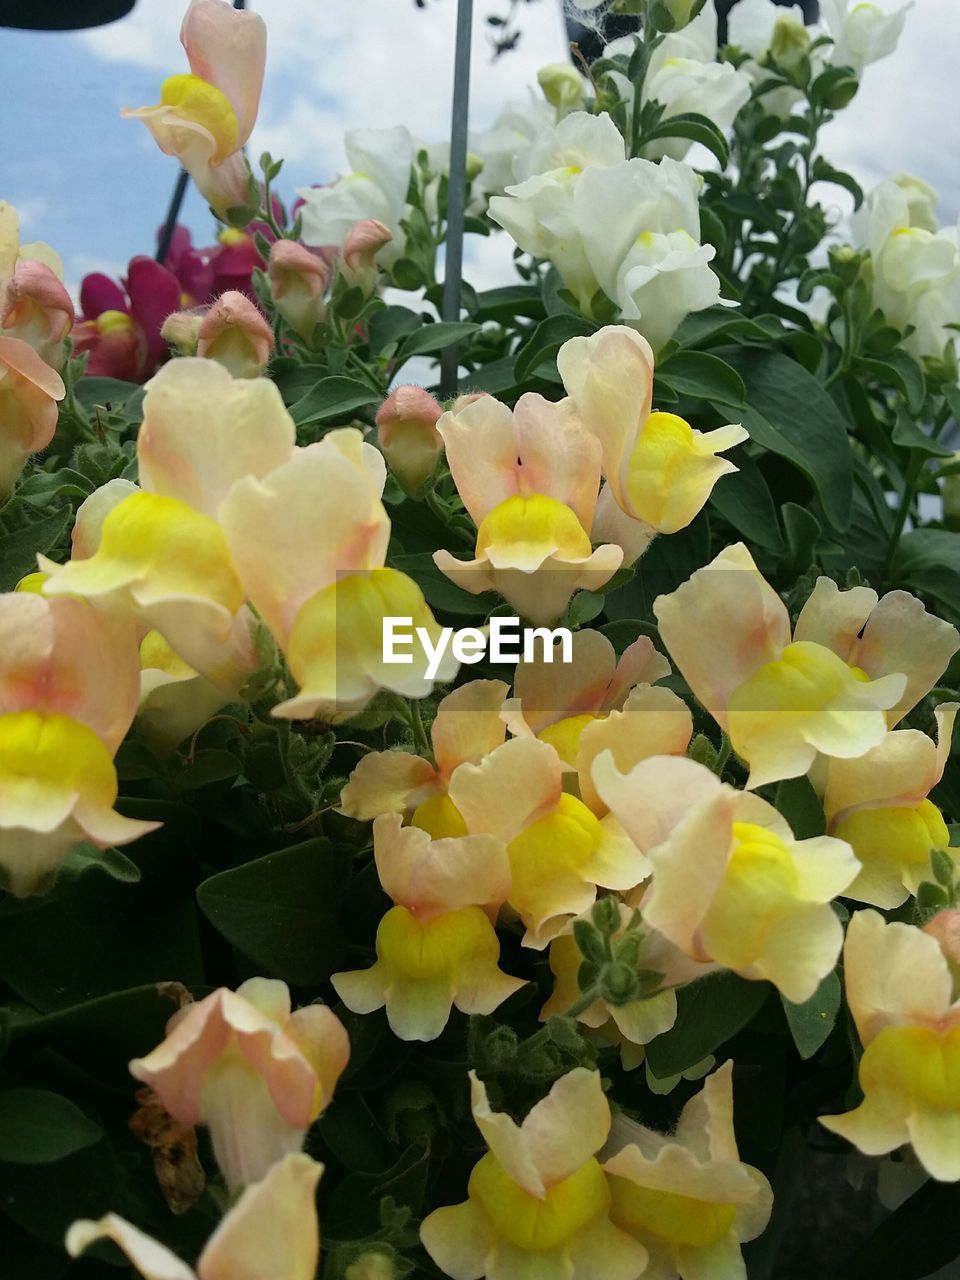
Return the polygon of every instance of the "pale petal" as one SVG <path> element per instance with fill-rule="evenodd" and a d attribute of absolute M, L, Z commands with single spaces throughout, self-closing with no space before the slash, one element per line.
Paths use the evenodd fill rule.
<path fill-rule="evenodd" d="M 316 1188 L 324 1167 L 303 1154 L 291 1154 L 272 1167 L 262 1181 L 247 1187 L 206 1244 L 198 1264 L 198 1280 L 285 1280 L 313 1280 L 319 1258 L 320 1242 L 315 1199 Z"/>
<path fill-rule="evenodd" d="M 250 136 L 257 116 L 265 66 L 267 37 L 266 27 L 261 16 L 249 11 L 231 11 L 219 0 L 194 0 L 183 19 L 180 37 L 193 73 L 217 88 L 227 97 L 237 117 L 239 127 L 238 146 L 242 146 Z"/>
<path fill-rule="evenodd" d="M 603 752 L 594 760 L 591 770 L 592 783 L 599 797 L 621 823 L 636 845 L 645 852 L 663 843 L 694 806 L 718 792 L 721 785 L 715 774 L 696 762 L 682 757 L 662 757 L 641 762 L 626 774 L 619 772 L 612 752 Z"/>
<path fill-rule="evenodd" d="M 275 384 L 266 379 L 234 379 L 220 364 L 206 359 L 183 357 L 166 364 L 148 383 L 143 409 L 144 417 L 138 439 L 138 459 L 141 484 L 145 490 L 181 500 L 192 508 L 215 519 L 221 502 L 236 482 L 245 477 L 262 478 L 291 458 L 295 442 L 295 427 Z"/>
<path fill-rule="evenodd" d="M 449 795 L 471 833 L 493 834 L 506 843 L 531 823 L 554 807 L 562 791 L 562 771 L 559 758 L 553 748 L 534 739 L 516 739 L 508 741 L 484 758 L 479 764 L 465 763 L 455 770 L 450 780 Z"/>
<path fill-rule="evenodd" d="M 369 752 L 360 760 L 341 792 L 339 811 L 359 821 L 368 821 L 382 814 L 393 812 L 401 813 L 411 806 L 415 792 L 438 784 L 437 773 L 427 760 L 407 751 Z"/>
<path fill-rule="evenodd" d="M 474 1118 L 489 1148 L 512 1179 L 534 1196 L 543 1196 L 548 1188 L 572 1174 L 603 1146 L 610 1129 L 610 1109 L 602 1089 L 599 1072 L 577 1067 L 557 1080 L 546 1097 L 537 1103 L 519 1126 L 506 1112 L 491 1111 L 484 1085 L 474 1072 L 470 1072 L 472 1105 Z"/>
<path fill-rule="evenodd" d="M 600 631 L 584 629 L 572 634 L 570 662 L 544 662 L 539 647 L 535 660 L 518 662 L 514 678 L 514 695 L 521 703 L 523 717 L 533 734 L 538 734 L 549 725 L 570 717 L 599 712 L 617 668 L 614 647 Z"/>
<path fill-rule="evenodd" d="M 668 653 L 697 697 L 721 726 L 725 728 L 727 701 L 735 689 L 767 662 L 775 660 L 790 641 L 790 620 L 785 606 L 775 591 L 766 583 L 743 543 L 726 548 L 706 567 L 697 571 L 673 593 L 659 596 L 653 606 Z M 705 636 L 722 637 L 717 644 L 705 644 Z"/>
<path fill-rule="evenodd" d="M 861 586 L 842 591 L 832 579 L 819 577 L 812 592 L 800 612 L 794 631 L 794 639 L 811 641 L 824 645 L 848 663 L 859 635 L 879 598 L 874 590 Z"/>
<path fill-rule="evenodd" d="M 458 411 L 444 413 L 437 423 L 437 429 L 444 441 L 447 463 L 464 506 L 477 525 L 500 503 L 519 492 L 517 474 L 517 446 L 512 410 L 491 396 L 481 396 Z"/>
<path fill-rule="evenodd" d="M 79 1257 L 91 1244 L 104 1239 L 112 1240 L 119 1246 L 144 1280 L 196 1280 L 193 1270 L 168 1249 L 117 1215 L 111 1213 L 97 1221 L 81 1220 L 74 1222 L 67 1233 L 65 1247 L 72 1258 Z"/>
<path fill-rule="evenodd" d="M 631 691 L 621 711 L 612 711 L 609 715 L 586 726 L 580 737 L 576 763 L 580 784 L 581 799 L 599 815 L 607 808 L 596 788 L 591 775 L 593 763 L 601 753 L 609 752 L 619 774 L 626 774 L 640 761 L 653 757 L 684 754 L 693 735 L 693 722 L 689 708 L 672 690 L 643 684 Z"/>
<path fill-rule="evenodd" d="M 426 831 L 414 826 L 402 826 L 400 815 L 393 813 L 377 817 L 373 827 L 375 860 L 382 887 L 394 902 L 407 907 L 420 921 L 425 922 L 440 914 L 467 906 L 479 906 L 496 910 L 509 896 L 511 879 L 505 844 L 493 835 L 480 834 L 432 840 Z"/>
<path fill-rule="evenodd" d="M 443 1272 L 454 1280 L 483 1280 L 494 1238 L 490 1224 L 478 1205 L 469 1200 L 458 1205 L 445 1207 L 435 1210 L 426 1217 L 420 1226 L 420 1237 L 426 1251 Z"/>
<path fill-rule="evenodd" d="M 887 712 L 887 724 L 892 728 L 930 691 L 946 668 L 951 658 L 960 648 L 960 635 L 955 627 L 927 612 L 920 601 L 905 591 L 894 591 L 884 596 L 870 615 L 863 632 L 848 661 L 876 679 L 893 672 L 903 673 L 908 680 L 900 700 Z"/>
<path fill-rule="evenodd" d="M 494 680 L 470 681 L 447 695 L 440 703 L 431 730 L 431 737 L 440 776 L 448 778 L 459 764 L 468 761 L 477 762 L 504 742 L 505 728 L 498 714 L 509 689 L 505 682 Z"/>
<path fill-rule="evenodd" d="M 952 982 L 947 962 L 935 938 L 908 924 L 897 922 L 887 923 L 877 911 L 861 910 L 854 914 L 848 925 L 844 950 L 844 979 L 847 1002 L 865 1048 L 888 1021 L 939 1020 L 951 1004 Z"/>

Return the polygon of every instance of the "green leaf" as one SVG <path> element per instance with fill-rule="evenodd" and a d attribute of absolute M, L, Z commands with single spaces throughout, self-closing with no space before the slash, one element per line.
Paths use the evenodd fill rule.
<path fill-rule="evenodd" d="M 906 413 L 899 413 L 892 431 L 892 438 L 894 443 L 929 456 L 945 458 L 952 458 L 955 451 L 935 440 L 929 435 Z"/>
<path fill-rule="evenodd" d="M 403 340 L 397 352 L 396 361 L 398 366 L 414 356 L 432 355 L 438 353 L 455 344 L 462 342 L 479 331 L 480 326 L 474 323 L 457 321 L 425 324 L 415 332 Z"/>
<path fill-rule="evenodd" d="M 580 316 L 566 313 L 550 316 L 539 324 L 533 334 L 516 355 L 514 373 L 517 382 L 521 384 L 546 360 L 554 359 L 561 346 L 572 337 L 588 335 L 594 331 L 595 326 Z"/>
<path fill-rule="evenodd" d="M 798 1053 L 803 1060 L 811 1058 L 822 1046 L 832 1031 L 841 1003 L 841 985 L 837 972 L 833 971 L 823 979 L 814 995 L 802 1004 L 792 1003 L 781 995 L 784 1012 Z"/>
<path fill-rule="evenodd" d="M 495 320 L 509 325 L 518 315 L 540 320 L 544 314 L 544 308 L 540 287 L 533 285 L 519 284 L 496 288 L 480 292 L 477 297 L 477 317 L 483 320 Z"/>
<path fill-rule="evenodd" d="M 141 871 L 133 861 L 117 848 L 109 848 L 101 850 L 92 845 L 84 843 L 74 848 L 64 861 L 58 874 L 61 878 L 82 875 L 91 870 L 104 874 L 121 883 L 135 884 L 141 880 Z"/>
<path fill-rule="evenodd" d="M 726 168 L 729 162 L 729 149 L 723 133 L 714 122 L 707 117 L 698 113 L 679 113 L 662 120 L 653 130 L 646 133 L 643 140 L 645 144 L 662 139 L 683 138 L 699 143 L 707 148 L 717 159 L 722 169 Z"/>
<path fill-rule="evenodd" d="M 61 1160 L 101 1140 L 104 1135 L 102 1129 L 85 1115 L 76 1105 L 63 1096 L 44 1090 L 29 1088 L 16 1088 L 0 1092 L 0 1161 L 21 1165 L 41 1165 Z"/>
<path fill-rule="evenodd" d="M 390 565 L 413 578 L 422 591 L 427 602 L 433 608 L 443 612 L 479 618 L 487 614 L 496 602 L 496 597 L 489 592 L 474 596 L 449 580 L 435 565 L 431 553 L 424 553 L 403 554 L 391 557 Z"/>
<path fill-rule="evenodd" d="M 831 524 L 838 530 L 844 530 L 850 522 L 853 487 L 853 457 L 845 421 L 831 398 L 823 389 L 819 381 L 794 360 L 775 350 L 724 348 L 722 357 L 737 370 L 746 385 L 746 408 L 742 414 L 743 423 L 756 443 L 789 461 L 808 478 L 818 495 Z"/>
<path fill-rule="evenodd" d="M 566 615 L 565 624 L 574 629 L 592 621 L 603 611 L 604 597 L 602 593 L 582 590 L 575 593 L 572 597 Z"/>
<path fill-rule="evenodd" d="M 856 363 L 857 368 L 870 373 L 883 383 L 895 386 L 906 402 L 907 408 L 911 414 L 918 415 L 922 410 L 926 393 L 925 377 L 921 366 L 905 351 L 899 348 L 890 352 L 882 358 L 859 358 Z"/>
<path fill-rule="evenodd" d="M 656 374 L 657 382 L 663 382 L 681 394 L 698 398 L 722 402 L 735 406 L 743 405 L 746 394 L 746 389 L 742 378 L 730 364 L 714 355 L 699 351 L 679 350 L 672 355 L 662 364 L 657 366 Z"/>
<path fill-rule="evenodd" d="M 738 471 L 721 477 L 711 493 L 711 504 L 730 524 L 735 530 L 750 542 L 774 552 L 781 552 L 784 545 L 772 496 L 759 469 L 744 449 L 740 448 L 733 455 L 727 454 L 736 464 Z"/>
<path fill-rule="evenodd" d="M 815 790 L 807 777 L 799 777 L 781 781 L 777 786 L 775 801 L 775 806 L 790 827 L 797 839 L 802 840 L 825 834 L 826 828 L 823 806 Z"/>
<path fill-rule="evenodd" d="M 11 591 L 20 578 L 37 570 L 37 553 L 45 554 L 61 540 L 72 518 L 72 511 L 68 508 L 64 508 L 15 532 L 4 535 L 0 547 L 0 591 Z"/>
<path fill-rule="evenodd" d="M 863 190 L 851 175 L 830 165 L 823 156 L 817 156 L 814 161 L 812 172 L 812 182 L 825 182 L 840 186 L 849 192 L 854 200 L 854 206 L 857 210 L 863 202 L 864 196 Z"/>
<path fill-rule="evenodd" d="M 298 985 L 316 985 L 326 980 L 343 958 L 344 942 L 337 911 L 344 870 L 328 841 L 316 838 L 208 878 L 197 888 L 197 902 L 215 928 L 267 975 Z"/>
<path fill-rule="evenodd" d="M 960 613 L 960 599 L 957 594 L 960 580 L 960 533 L 941 529 L 922 528 L 911 531 L 902 537 L 899 543 L 893 565 L 893 576 L 898 584 L 933 597 L 955 617 Z"/>
<path fill-rule="evenodd" d="M 419 314 L 403 306 L 388 306 L 372 314 L 368 324 L 369 341 L 369 352 L 372 357 L 378 357 L 420 327 L 422 320 Z"/>
<path fill-rule="evenodd" d="M 290 414 L 299 427 L 347 418 L 357 410 L 381 401 L 381 394 L 358 380 L 341 376 L 323 377 L 304 395 L 290 407 Z"/>
<path fill-rule="evenodd" d="M 774 317 L 762 316 L 752 319 L 743 315 L 735 308 L 715 306 L 687 315 L 675 332 L 672 340 L 682 347 L 701 347 L 713 339 L 736 335 L 766 341 L 771 338 L 779 338 L 783 331 L 782 323 Z"/>
<path fill-rule="evenodd" d="M 192 763 L 180 770 L 176 776 L 176 783 L 183 790 L 190 791 L 218 782 L 235 779 L 243 768 L 240 759 L 230 751 L 222 748 L 208 748 L 197 751 Z"/>
<path fill-rule="evenodd" d="M 74 394 L 78 402 L 89 412 L 96 407 L 102 407 L 111 411 L 124 410 L 134 417 L 140 417 L 144 388 L 140 385 L 102 376 L 84 376 L 77 381 L 74 390 Z"/>
<path fill-rule="evenodd" d="M 745 980 L 730 972 L 724 971 L 695 981 L 677 992 L 678 1013 L 674 1028 L 655 1038 L 647 1047 L 646 1057 L 652 1072 L 660 1079 L 678 1074 L 699 1063 L 742 1029 L 758 1011 L 771 988 L 766 982 Z"/>
<path fill-rule="evenodd" d="M 956 1183 L 944 1183 L 931 1180 L 926 1183 L 882 1222 L 842 1263 L 836 1273 L 837 1280 L 877 1280 L 881 1277 L 899 1280 L 922 1280 L 954 1262 L 960 1254 L 960 1186 Z"/>

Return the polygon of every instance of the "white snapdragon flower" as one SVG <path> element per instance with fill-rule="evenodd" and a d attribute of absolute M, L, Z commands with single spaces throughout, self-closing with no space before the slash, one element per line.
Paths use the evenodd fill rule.
<path fill-rule="evenodd" d="M 784 7 L 771 0 L 739 0 L 728 16 L 728 42 L 749 56 L 742 68 L 756 85 L 768 78 L 769 73 L 762 64 L 769 58 L 786 71 L 792 70 L 804 56 L 811 56 L 815 75 L 826 61 L 824 50 L 816 50 L 810 55 L 811 44 L 818 31 L 805 25 L 800 5 Z M 765 111 L 784 119 L 804 97 L 799 90 L 789 87 L 780 87 L 765 94 L 762 100 Z"/>
<path fill-rule="evenodd" d="M 589 266 L 604 293 L 618 304 L 622 318 L 646 338 L 655 351 L 661 349 L 687 314 L 720 302 L 720 281 L 709 265 L 716 253 L 713 246 L 700 244 L 699 179 L 688 165 L 666 158 L 657 163 L 637 158 L 610 168 L 592 168 L 584 172 L 576 192 L 574 215 Z"/>
<path fill-rule="evenodd" d="M 623 138 L 609 116 L 576 112 L 565 117 L 559 124 L 542 132 L 528 149 L 517 157 L 513 165 L 517 183 L 508 187 L 504 196 L 491 198 L 489 205 L 490 218 L 506 229 L 522 250 L 551 261 L 585 312 L 589 312 L 590 302 L 599 285 L 586 255 L 583 238 L 574 221 L 574 200 L 577 187 L 586 171 L 624 163 L 625 153 Z"/>
<path fill-rule="evenodd" d="M 414 158 L 414 142 L 408 130 L 401 125 L 385 129 L 353 129 L 345 134 L 345 149 L 352 172 L 326 187 L 300 189 L 298 193 L 305 201 L 302 210 L 304 243 L 314 247 L 341 247 L 350 229 L 359 221 L 374 219 L 382 223 L 392 232 L 393 238 L 378 254 L 377 263 L 386 268 L 403 254 L 405 238 L 400 225 L 407 207 L 406 200 Z"/>
<path fill-rule="evenodd" d="M 717 60 L 717 15 L 713 0 L 708 0 L 700 14 L 683 29 L 666 35 L 652 55 L 642 90 L 643 102 L 657 100 L 664 108 L 663 118 L 691 112 L 704 115 L 722 129 L 728 128 L 751 94 L 751 79 L 747 73 Z M 693 144 L 683 137 L 659 140 L 644 147 L 644 155 L 652 160 L 667 156 L 680 161 Z M 604 56 L 631 55 L 637 36 L 619 38 L 606 47 Z M 612 78 L 631 115 L 634 89 L 625 76 L 613 72 Z"/>
<path fill-rule="evenodd" d="M 489 195 L 501 195 L 506 187 L 514 182 L 514 161 L 520 154 L 528 149 L 538 135 L 555 124 L 555 111 L 549 104 L 531 91 L 526 98 L 507 102 L 489 128 L 471 135 L 470 148 L 484 163 L 478 182 L 479 187 Z"/>
<path fill-rule="evenodd" d="M 888 56 L 895 50 L 904 26 L 907 11 L 912 5 L 908 4 L 889 12 L 879 4 L 864 0 L 850 4 L 850 0 L 820 0 L 821 19 L 834 44 L 831 60 L 834 64 L 852 67 L 859 78 L 866 65 Z"/>
<path fill-rule="evenodd" d="M 932 212 L 930 197 L 917 201 L 915 180 L 905 181 L 902 175 L 900 181 L 892 180 L 880 184 L 868 198 L 860 226 L 865 226 L 873 273 L 873 301 L 890 324 L 902 331 L 913 325 L 914 331 L 904 342 L 905 349 L 918 358 L 942 356 L 944 346 L 958 335 L 947 326 L 960 323 L 960 253 L 957 228 L 929 230 Z"/>

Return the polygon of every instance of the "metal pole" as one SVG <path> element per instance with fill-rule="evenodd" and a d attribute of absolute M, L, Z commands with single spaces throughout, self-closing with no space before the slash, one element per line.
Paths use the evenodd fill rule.
<path fill-rule="evenodd" d="M 449 171 L 448 203 L 442 320 L 456 322 L 460 317 L 462 263 L 466 189 L 466 167 L 469 103 L 469 90 L 473 0 L 458 0 Z M 441 355 L 441 395 L 445 399 L 455 396 L 458 388 L 458 346 L 445 348 Z"/>
<path fill-rule="evenodd" d="M 166 259 L 189 182 L 189 175 L 185 170 L 181 170 L 178 176 L 158 242 L 156 261 L 163 265 Z M 233 0 L 233 7 L 238 10 L 245 9 L 245 0 Z"/>

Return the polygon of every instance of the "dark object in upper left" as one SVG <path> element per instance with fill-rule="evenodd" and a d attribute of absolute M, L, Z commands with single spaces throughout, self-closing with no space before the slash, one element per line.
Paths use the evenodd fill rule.
<path fill-rule="evenodd" d="M 125 16 L 133 9 L 135 0 L 0 0 L 0 26 L 32 30 L 75 30 L 107 24 Z"/>

